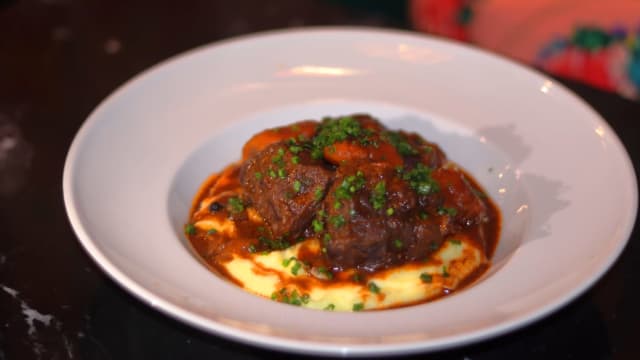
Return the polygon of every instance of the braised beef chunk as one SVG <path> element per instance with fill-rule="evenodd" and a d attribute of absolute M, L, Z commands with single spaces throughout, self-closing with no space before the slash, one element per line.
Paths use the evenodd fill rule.
<path fill-rule="evenodd" d="M 438 212 L 442 215 L 448 215 L 443 231 L 447 234 L 458 232 L 469 226 L 484 224 L 488 221 L 488 209 L 486 204 L 482 198 L 483 194 L 476 190 L 462 172 L 455 168 L 439 168 L 433 172 L 433 178 L 441 184 L 439 195 L 442 200 L 438 208 Z"/>
<path fill-rule="evenodd" d="M 324 193 L 332 178 L 332 174 L 320 160 L 312 159 L 309 153 L 297 144 L 285 141 L 271 145 L 249 158 L 242 166 L 240 180 L 245 192 L 245 198 L 258 212 L 269 226 L 273 238 L 297 239 L 310 223 L 320 204 Z"/>
<path fill-rule="evenodd" d="M 425 140 L 419 134 L 390 130 L 368 115 L 358 114 L 337 118 L 327 118 L 320 122 L 305 121 L 286 127 L 264 131 L 251 139 L 245 149 L 245 160 L 241 168 L 240 180 L 244 190 L 244 198 L 265 220 L 272 240 L 291 242 L 301 236 L 319 238 L 323 244 L 323 261 L 336 271 L 353 268 L 365 271 L 373 271 L 408 262 L 427 259 L 430 254 L 438 249 L 445 238 L 463 231 L 475 232 L 482 241 L 483 227 L 489 219 L 488 205 L 473 183 L 459 170 L 451 166 L 438 146 Z"/>
<path fill-rule="evenodd" d="M 336 179 L 327 194 L 319 220 L 324 221 L 327 255 L 332 266 L 337 269 L 355 268 L 370 271 L 414 260 L 425 259 L 429 253 L 438 248 L 442 239 L 437 222 L 423 220 L 418 212 L 416 192 L 397 174 L 397 170 L 385 163 L 362 163 L 355 167 L 339 168 Z"/>
<path fill-rule="evenodd" d="M 438 168 L 444 165 L 447 161 L 446 156 L 437 144 L 426 141 L 419 135 L 415 133 L 408 133 L 401 131 L 399 131 L 406 139 L 409 144 L 415 149 L 418 150 L 417 159 L 419 162 L 431 168 Z"/>

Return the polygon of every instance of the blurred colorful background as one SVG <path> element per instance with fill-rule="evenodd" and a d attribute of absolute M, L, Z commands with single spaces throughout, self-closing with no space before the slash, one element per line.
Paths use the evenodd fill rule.
<path fill-rule="evenodd" d="M 421 31 L 471 43 L 528 64 L 558 76 L 575 80 L 637 100 L 640 89 L 640 0 L 547 0 L 524 1 L 510 0 L 411 0 L 409 4 L 410 19 L 414 28 Z"/>

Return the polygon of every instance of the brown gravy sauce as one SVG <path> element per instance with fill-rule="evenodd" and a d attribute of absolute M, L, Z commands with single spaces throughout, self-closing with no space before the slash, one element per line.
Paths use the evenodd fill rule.
<path fill-rule="evenodd" d="M 224 264 L 235 257 L 251 258 L 253 254 L 248 250 L 261 235 L 264 224 L 256 223 L 246 216 L 236 216 L 223 209 L 214 213 L 201 209 L 207 198 L 219 196 L 218 202 L 222 203 L 230 197 L 242 195 L 242 188 L 239 181 L 239 164 L 232 164 L 219 173 L 213 174 L 203 183 L 193 201 L 190 214 L 190 223 L 208 219 L 216 219 L 220 221 L 234 221 L 237 233 L 230 237 L 219 233 L 211 234 L 201 230 L 187 236 L 196 252 L 213 271 L 242 287 L 242 283 L 229 274 Z M 484 245 L 476 241 L 477 246 L 483 248 L 487 259 L 491 259 L 497 245 L 501 227 L 501 216 L 496 205 L 487 197 L 483 198 L 491 221 L 481 225 L 475 226 L 458 234 L 465 235 L 472 239 L 477 239 L 479 230 L 484 232 Z M 347 270 L 333 274 L 332 280 L 324 280 L 309 276 L 288 278 L 287 282 L 303 290 L 309 290 L 315 287 L 335 286 L 341 283 L 346 285 L 355 283 L 366 284 L 368 277 L 377 274 Z M 317 245 L 317 239 L 308 238 L 301 241 L 303 244 L 299 252 L 299 260 L 318 266 L 327 265 Z M 457 291 L 473 283 L 485 273 L 491 264 L 485 263 L 460 282 L 455 290 Z M 281 272 L 255 265 L 255 273 L 275 275 L 284 281 Z M 480 193 L 485 193 L 472 176 L 462 170 L 471 186 Z M 402 265 L 421 267 L 426 263 L 422 261 Z M 452 293 L 454 289 L 445 289 L 439 297 Z M 429 264 L 438 265 L 438 259 L 428 259 Z M 425 301 L 398 305 L 402 307 L 414 305 Z M 383 269 L 382 273 L 393 269 Z M 376 294 L 380 297 L 385 294 Z"/>

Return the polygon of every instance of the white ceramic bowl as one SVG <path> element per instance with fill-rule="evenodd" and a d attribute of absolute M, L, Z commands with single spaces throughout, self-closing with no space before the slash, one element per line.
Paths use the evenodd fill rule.
<path fill-rule="evenodd" d="M 84 248 L 106 273 L 150 306 L 207 332 L 260 346 L 303 353 L 346 355 L 395 354 L 440 349 L 486 339 L 528 324 L 567 303 L 592 285 L 615 261 L 628 239 L 637 211 L 637 189 L 633 169 L 625 150 L 612 130 L 596 113 L 555 81 L 501 58 L 471 48 L 413 33 L 360 29 L 314 29 L 258 34 L 213 44 L 170 59 L 131 80 L 106 99 L 87 119 L 71 146 L 64 169 L 64 198 L 69 218 Z M 449 157 L 469 170 L 497 202 L 503 213 L 503 230 L 492 268 L 474 286 L 432 303 L 392 310 L 358 313 L 333 313 L 303 309 L 259 298 L 214 275 L 198 262 L 181 233 L 194 195 L 204 178 L 240 157 L 241 146 L 251 135 L 265 128 L 298 120 L 367 111 L 391 127 L 412 130 L 441 145 Z"/>

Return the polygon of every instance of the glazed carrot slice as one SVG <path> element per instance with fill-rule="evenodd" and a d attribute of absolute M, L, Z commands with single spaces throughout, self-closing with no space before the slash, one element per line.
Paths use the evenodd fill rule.
<path fill-rule="evenodd" d="M 370 160 L 374 161 L 378 161 L 385 162 L 395 167 L 403 165 L 403 159 L 394 146 L 387 142 L 381 142 L 378 147 L 373 148 L 370 154 Z"/>
<path fill-rule="evenodd" d="M 444 201 L 443 207 L 448 208 L 456 208 L 461 215 L 467 217 L 475 217 L 486 212 L 486 206 L 484 203 L 474 191 L 469 181 L 465 179 L 465 174 L 461 171 L 455 168 L 448 168 L 442 167 L 435 170 L 431 176 L 441 185 L 440 193 Z"/>
<path fill-rule="evenodd" d="M 337 165 L 343 164 L 346 162 L 362 160 L 368 159 L 370 150 L 361 145 L 350 141 L 341 141 L 325 147 L 323 150 L 323 155 L 326 160 Z"/>
<path fill-rule="evenodd" d="M 403 159 L 392 145 L 386 142 L 379 142 L 378 146 L 368 145 L 364 145 L 351 141 L 340 141 L 324 148 L 323 155 L 326 160 L 334 164 L 339 165 L 349 162 L 361 161 L 384 162 L 389 164 L 395 167 L 403 164 Z"/>
<path fill-rule="evenodd" d="M 315 121 L 309 120 L 300 122 L 287 126 L 265 130 L 253 136 L 244 146 L 242 152 L 244 160 L 259 152 L 268 146 L 275 143 L 293 138 L 298 140 L 301 135 L 308 139 L 314 135 L 318 124 Z"/>

